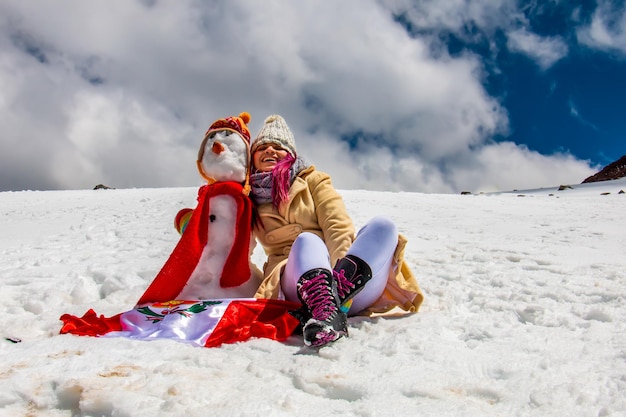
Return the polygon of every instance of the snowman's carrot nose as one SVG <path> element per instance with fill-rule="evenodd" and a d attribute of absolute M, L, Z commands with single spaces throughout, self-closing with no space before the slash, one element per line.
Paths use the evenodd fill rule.
<path fill-rule="evenodd" d="M 218 142 L 214 142 L 212 146 L 212 152 L 218 155 L 225 150 L 224 146 L 220 143 Z"/>

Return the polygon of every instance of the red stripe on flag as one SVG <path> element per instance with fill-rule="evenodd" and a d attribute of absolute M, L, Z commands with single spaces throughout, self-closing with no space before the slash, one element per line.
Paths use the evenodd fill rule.
<path fill-rule="evenodd" d="M 114 331 L 121 331 L 122 329 L 119 318 L 121 314 L 108 318 L 102 315 L 98 316 L 93 309 L 89 309 L 81 318 L 67 314 L 62 315 L 60 318 L 64 323 L 60 331 L 61 334 L 71 333 L 72 334 L 84 336 L 99 336 Z"/>
<path fill-rule="evenodd" d="M 299 308 L 300 304 L 287 301 L 264 299 L 245 301 L 234 301 L 230 303 L 219 322 L 205 343 L 205 347 L 214 347 L 224 344 L 239 342 L 255 337 L 260 338 L 268 338 L 279 341 L 284 341 L 290 336 L 298 325 L 299 321 L 287 312 Z"/>

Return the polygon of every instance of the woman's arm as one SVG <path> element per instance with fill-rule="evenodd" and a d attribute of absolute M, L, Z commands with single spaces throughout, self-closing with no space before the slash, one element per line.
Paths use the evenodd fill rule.
<path fill-rule="evenodd" d="M 336 264 L 337 260 L 344 256 L 354 240 L 355 230 L 352 220 L 348 214 L 342 198 L 333 186 L 329 175 L 319 171 L 315 171 L 308 179 L 314 203 L 319 225 L 322 231 L 324 240 L 329 251 L 332 267 Z"/>

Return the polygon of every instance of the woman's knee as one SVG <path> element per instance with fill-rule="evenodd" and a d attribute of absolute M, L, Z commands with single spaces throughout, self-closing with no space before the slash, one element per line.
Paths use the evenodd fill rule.
<path fill-rule="evenodd" d="M 318 236 L 309 232 L 302 232 L 295 240 L 290 250 L 287 263 L 283 274 L 297 280 L 303 273 L 316 268 L 321 268 L 330 269 L 330 256 L 323 240 Z"/>
<path fill-rule="evenodd" d="M 297 236 L 292 245 L 291 251 L 297 250 L 300 253 L 315 252 L 326 249 L 325 243 L 320 237 L 313 233 L 309 232 L 303 232 Z"/>
<path fill-rule="evenodd" d="M 359 232 L 357 236 L 363 233 L 367 233 L 383 238 L 392 237 L 390 238 L 397 239 L 398 234 L 397 227 L 394 222 L 390 219 L 384 216 L 376 216 L 371 219 Z"/>
<path fill-rule="evenodd" d="M 349 253 L 359 257 L 369 263 L 376 259 L 379 264 L 381 258 L 384 262 L 391 257 L 395 250 L 398 240 L 398 235 L 396 226 L 392 221 L 384 217 L 380 216 L 374 218 L 363 227 L 358 233 L 355 241 L 347 253 Z M 375 266 L 371 265 L 374 271 Z"/>

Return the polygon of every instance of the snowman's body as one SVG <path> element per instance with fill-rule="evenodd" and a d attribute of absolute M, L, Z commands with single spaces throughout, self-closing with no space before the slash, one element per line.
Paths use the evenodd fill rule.
<path fill-rule="evenodd" d="M 251 268 L 251 277 L 241 285 L 232 287 L 222 287 L 219 280 L 223 275 L 227 282 L 229 271 L 224 271 L 224 265 L 233 245 L 237 219 L 236 215 L 237 211 L 236 202 L 232 196 L 224 195 L 211 197 L 210 204 L 210 220 L 207 231 L 208 235 L 207 243 L 204 248 L 199 262 L 180 294 L 178 299 L 200 299 L 252 297 L 256 292 L 259 282 L 254 276 L 254 268 Z"/>

